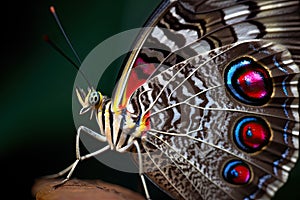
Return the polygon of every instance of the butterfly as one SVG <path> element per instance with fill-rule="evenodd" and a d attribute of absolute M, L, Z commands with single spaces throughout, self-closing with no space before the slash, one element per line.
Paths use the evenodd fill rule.
<path fill-rule="evenodd" d="M 300 28 L 299 1 L 249 0 L 164 0 L 144 25 L 148 28 L 141 31 L 134 44 L 134 48 L 128 55 L 118 82 L 110 99 L 91 87 L 86 92 L 82 89 L 76 89 L 76 94 L 82 107 L 80 115 L 91 111 L 99 126 L 99 133 L 83 126 L 78 129 L 76 148 L 77 160 L 59 175 L 69 172 L 65 182 L 69 179 L 79 161 L 96 155 L 110 149 L 120 152 L 132 152 L 138 166 L 146 197 L 150 199 L 144 175 L 174 199 L 270 199 L 281 186 L 287 181 L 289 173 L 297 161 L 299 144 L 299 100 Z M 103 142 L 108 142 L 106 147 L 82 157 L 79 151 L 79 138 L 82 131 Z"/>

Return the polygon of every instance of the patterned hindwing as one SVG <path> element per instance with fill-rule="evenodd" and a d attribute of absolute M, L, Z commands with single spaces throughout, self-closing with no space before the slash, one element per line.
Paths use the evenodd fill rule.
<path fill-rule="evenodd" d="M 300 63 L 299 54 L 300 23 L 299 10 L 299 0 L 242 0 L 244 1 L 235 0 L 164 0 L 161 4 L 149 19 L 145 26 L 150 28 L 142 31 L 133 46 L 133 50 L 125 64 L 122 74 L 113 94 L 112 103 L 114 111 L 124 108 L 130 96 L 135 90 L 149 79 L 175 64 L 187 59 L 193 56 L 204 53 L 213 49 L 240 41 L 255 39 L 261 39 L 272 40 L 286 46 L 291 53 L 297 65 Z"/>
<path fill-rule="evenodd" d="M 299 114 L 299 66 L 294 62 L 290 53 L 284 46 L 267 41 L 259 40 L 252 40 L 227 45 L 190 58 L 169 68 L 150 79 L 134 92 L 128 103 L 129 112 L 133 113 L 141 118 L 149 118 L 149 129 L 142 138 L 144 169 L 149 178 L 173 197 L 177 199 L 244 199 L 271 198 L 274 194 L 287 180 L 289 172 L 296 163 L 298 156 Z"/>

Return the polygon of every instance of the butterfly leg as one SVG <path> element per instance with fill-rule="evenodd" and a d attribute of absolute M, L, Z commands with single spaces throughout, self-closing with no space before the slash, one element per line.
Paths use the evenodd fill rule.
<path fill-rule="evenodd" d="M 143 173 L 143 166 L 141 153 L 139 145 L 137 141 L 136 140 L 133 142 L 137 150 L 139 163 L 139 174 L 141 178 L 141 179 L 144 189 L 147 200 L 151 200 L 147 187 Z"/>
<path fill-rule="evenodd" d="M 70 167 L 69 165 L 70 170 L 66 178 L 61 182 L 54 186 L 57 187 L 61 185 L 62 185 L 69 180 L 73 173 L 79 161 L 81 161 L 97 155 L 102 153 L 107 150 L 110 149 L 110 146 L 108 145 L 96 151 L 89 154 L 87 154 L 84 156 L 79 156 L 78 160 L 77 158 L 76 160 Z"/>
<path fill-rule="evenodd" d="M 76 140 L 76 159 L 74 163 L 73 163 L 65 169 L 56 174 L 43 177 L 46 178 L 55 178 L 60 177 L 69 172 L 67 176 L 63 181 L 56 185 L 57 186 L 59 186 L 63 184 L 69 180 L 75 169 L 78 163 L 78 162 L 97 155 L 102 153 L 110 148 L 110 146 L 108 145 L 96 151 L 91 153 L 84 156 L 81 156 L 80 154 L 80 150 L 79 146 L 80 142 L 80 135 L 82 132 L 87 134 L 93 137 L 97 140 L 101 142 L 105 142 L 106 140 L 105 136 L 102 135 L 86 127 L 82 126 L 80 126 L 77 131 Z"/>

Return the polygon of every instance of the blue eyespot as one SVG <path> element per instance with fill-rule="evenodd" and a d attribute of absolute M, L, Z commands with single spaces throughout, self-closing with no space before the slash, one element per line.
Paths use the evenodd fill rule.
<path fill-rule="evenodd" d="M 241 57 L 234 61 L 229 64 L 225 70 L 225 84 L 227 89 L 232 96 L 239 101 L 246 104 L 257 106 L 262 105 L 268 102 L 273 92 L 273 87 L 272 80 L 270 76 L 268 71 L 260 64 L 249 57 Z"/>
<path fill-rule="evenodd" d="M 253 153 L 258 151 L 268 144 L 271 137 L 271 133 L 270 129 L 268 125 L 262 118 L 256 117 L 251 117 L 247 116 L 242 118 L 238 120 L 233 130 L 233 140 L 238 147 L 239 148 L 244 151 L 248 153 Z"/>
<path fill-rule="evenodd" d="M 231 161 L 227 162 L 223 169 L 222 175 L 223 175 L 224 180 L 231 184 L 238 185 L 244 185 L 248 183 L 250 181 L 251 177 L 251 171 L 248 165 L 242 161 L 240 160 L 229 160 Z"/>

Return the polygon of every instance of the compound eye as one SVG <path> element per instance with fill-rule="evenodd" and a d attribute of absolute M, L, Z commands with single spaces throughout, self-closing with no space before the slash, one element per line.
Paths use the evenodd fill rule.
<path fill-rule="evenodd" d="M 100 94 L 97 92 L 95 91 L 91 93 L 89 97 L 89 101 L 90 105 L 93 105 L 94 106 L 98 104 L 100 100 Z"/>

